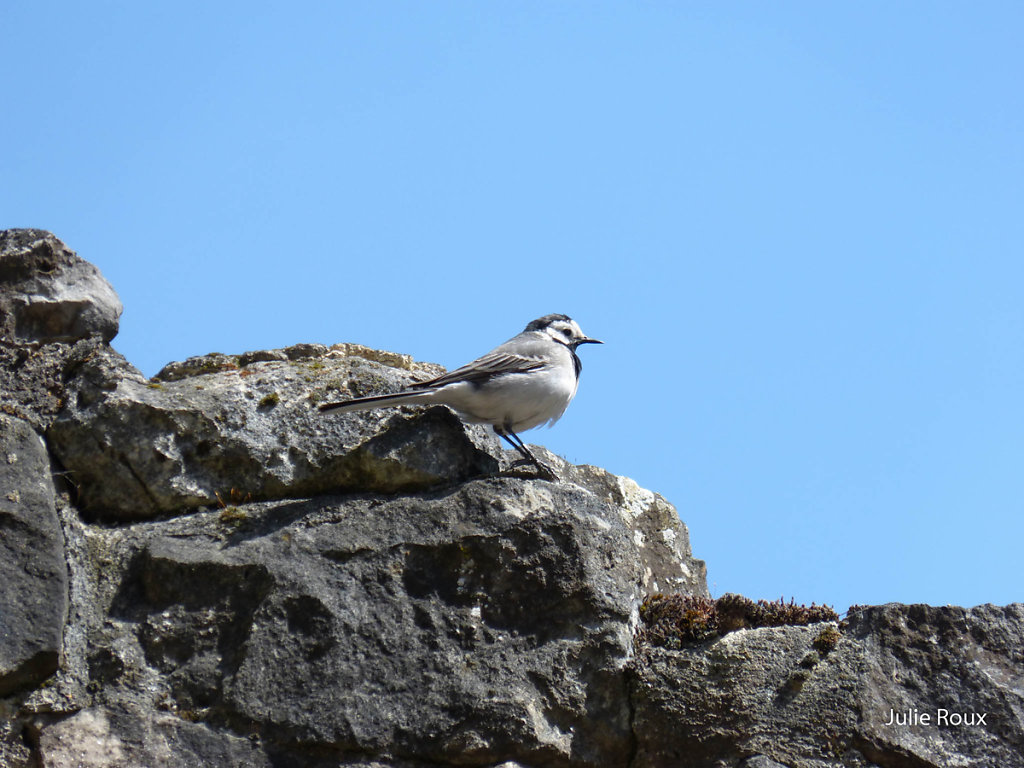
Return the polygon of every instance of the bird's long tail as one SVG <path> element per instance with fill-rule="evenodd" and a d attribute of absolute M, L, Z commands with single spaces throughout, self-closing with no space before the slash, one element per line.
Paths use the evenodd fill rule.
<path fill-rule="evenodd" d="M 401 392 L 376 396 L 365 397 L 323 404 L 318 407 L 320 412 L 337 412 L 342 413 L 362 411 L 380 407 L 391 407 L 410 404 L 422 404 L 431 400 L 434 392 L 430 390 L 424 391 Z"/>

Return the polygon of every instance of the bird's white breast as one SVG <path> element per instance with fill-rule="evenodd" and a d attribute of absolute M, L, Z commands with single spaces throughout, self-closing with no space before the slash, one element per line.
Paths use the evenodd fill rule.
<path fill-rule="evenodd" d="M 439 390 L 434 402 L 444 402 L 460 413 L 467 421 L 493 424 L 518 432 L 556 421 L 564 412 L 576 393 L 577 381 L 569 349 L 559 344 L 549 364 L 526 373 L 515 373 L 498 376 L 479 386 L 465 382 L 447 385 Z"/>

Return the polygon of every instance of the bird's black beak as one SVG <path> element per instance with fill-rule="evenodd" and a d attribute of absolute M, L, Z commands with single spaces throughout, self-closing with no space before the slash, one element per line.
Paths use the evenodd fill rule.
<path fill-rule="evenodd" d="M 587 337 L 585 337 L 577 341 L 577 345 L 590 343 L 595 344 L 603 344 L 604 342 L 599 340 Z"/>

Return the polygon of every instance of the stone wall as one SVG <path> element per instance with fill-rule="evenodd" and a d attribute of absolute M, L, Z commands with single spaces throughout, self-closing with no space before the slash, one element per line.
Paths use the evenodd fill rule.
<path fill-rule="evenodd" d="M 0 766 L 36 768 L 167 766 L 747 766 L 925 766 L 1024 765 L 1024 607 L 964 609 L 893 605 L 856 610 L 842 623 L 740 629 L 667 649 L 636 642 L 640 603 L 655 592 L 707 596 L 704 563 L 692 557 L 687 529 L 666 499 L 599 468 L 572 465 L 537 448 L 560 476 L 554 483 L 518 467 L 487 429 L 465 426 L 445 407 L 383 410 L 331 417 L 315 410 L 323 400 L 395 389 L 441 370 L 400 355 L 348 344 L 209 355 L 170 365 L 149 381 L 111 347 L 122 305 L 101 275 L 48 232 L 15 229 L 0 234 L 0 425 Z M 934 721 L 885 725 L 891 714 L 940 710 L 975 719 L 955 726 Z"/>

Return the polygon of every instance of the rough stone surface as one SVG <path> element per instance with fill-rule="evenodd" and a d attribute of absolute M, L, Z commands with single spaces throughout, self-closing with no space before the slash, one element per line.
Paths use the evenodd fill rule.
<path fill-rule="evenodd" d="M 742 764 L 742 768 L 785 768 L 787 767 L 762 755 L 757 755 L 745 760 Z"/>
<path fill-rule="evenodd" d="M 340 490 L 390 492 L 417 490 L 497 472 L 500 449 L 492 432 L 481 427 L 467 427 L 446 407 L 381 410 L 346 416 L 321 415 L 316 406 L 321 400 L 397 389 L 440 370 L 348 344 L 331 349 L 313 344 L 292 348 L 242 356 L 210 355 L 170 367 L 149 382 L 114 350 L 100 350 L 79 366 L 71 380 L 65 409 L 48 430 L 51 447 L 78 490 L 81 508 L 107 518 L 138 519 L 219 503 L 304 496 Z"/>
<path fill-rule="evenodd" d="M 44 432 L 64 404 L 65 380 L 80 362 L 117 334 L 121 305 L 114 290 L 93 265 L 82 260 L 50 233 L 31 229 L 0 230 L 0 412 L 26 420 L 38 431 Z"/>
<path fill-rule="evenodd" d="M 95 266 L 81 259 L 57 238 L 48 232 L 31 229 L 0 230 L 0 338 L 8 342 L 73 342 L 96 334 L 107 342 L 116 335 L 122 306 L 117 294 Z"/>
<path fill-rule="evenodd" d="M 54 488 L 50 473 L 49 459 L 42 441 L 27 423 L 0 414 L 0 582 L 3 586 L 0 592 L 0 697 L 40 683 L 57 670 L 66 607 L 67 577 L 62 535 L 56 512 Z"/>
<path fill-rule="evenodd" d="M 71 344 L 57 343 L 45 344 L 7 345 L 0 341 L 0 412 L 27 421 L 37 432 L 44 434 L 62 408 L 67 397 L 66 382 L 85 360 L 91 359 L 98 349 L 105 352 L 109 349 L 97 336 Z"/>
<path fill-rule="evenodd" d="M 672 766 L 731 768 L 922 768 L 1024 765 L 1024 607 L 937 608 L 895 605 L 860 609 L 840 625 L 743 629 L 674 650 L 636 645 L 639 601 L 655 591 L 707 595 L 704 564 L 692 557 L 687 531 L 669 502 L 627 480 L 535 450 L 560 476 L 554 483 L 517 468 L 486 429 L 465 427 L 446 409 L 405 408 L 342 416 L 319 415 L 318 401 L 396 389 L 440 371 L 407 357 L 348 344 L 201 356 L 170 365 L 149 381 L 106 344 L 113 312 L 104 282 L 82 306 L 108 306 L 105 316 L 46 307 L 21 312 L 43 294 L 36 282 L 61 274 L 39 255 L 63 249 L 52 235 L 23 233 L 6 238 L 0 321 L 0 543 L 0 628 L 0 767 L 7 768 L 135 768 L 139 766 L 234 766 L 324 768 L 562 768 Z M 886 727 L 889 710 L 933 714 L 933 722 Z M 934 721 L 940 708 L 988 722 L 945 726 Z M 7 278 L 26 253 L 36 260 L 27 277 Z"/>
<path fill-rule="evenodd" d="M 40 744 L 46 764 L 91 733 L 97 754 L 150 754 L 155 748 L 145 733 L 140 747 L 124 747 L 125 735 L 141 728 L 106 726 L 121 709 L 141 718 L 170 715 L 218 734 L 253 736 L 276 765 L 331 765 L 359 755 L 416 763 L 486 765 L 514 759 L 532 766 L 625 764 L 630 746 L 630 713 L 625 666 L 631 656 L 636 604 L 653 587 L 704 590 L 703 564 L 690 558 L 685 529 L 666 502 L 626 480 L 586 467 L 579 476 L 589 486 L 514 478 L 481 479 L 433 493 L 341 496 L 250 504 L 124 527 L 83 526 L 83 555 L 92 560 L 91 573 L 77 605 L 93 714 L 81 721 L 63 721 L 70 734 Z M 659 528 L 675 535 L 642 538 L 637 531 Z"/>
<path fill-rule="evenodd" d="M 872 765 L 915 768 L 955 766 L 1024 766 L 1024 606 L 962 608 L 896 604 L 856 610 L 842 626 L 842 639 L 824 658 L 814 647 L 814 639 L 826 625 L 741 630 L 682 650 L 646 649 L 636 658 L 633 688 L 637 750 L 634 766 L 719 766 L 740 764 L 744 757 L 756 755 L 793 768 L 815 768 Z M 927 714 L 931 720 L 889 725 L 890 712 Z"/>
<path fill-rule="evenodd" d="M 23 724 L 13 717 L 9 708 L 0 700 L 0 765 L 4 768 L 37 768 L 32 750 L 24 736 L 24 729 Z"/>
<path fill-rule="evenodd" d="M 215 731 L 201 725 L 190 723 L 168 713 L 158 713 L 145 719 L 114 709 L 88 708 L 42 729 L 38 747 L 46 768 L 139 768 L 143 766 L 174 766 L 178 768 L 270 768 L 270 763 L 265 754 L 247 738 Z"/>

